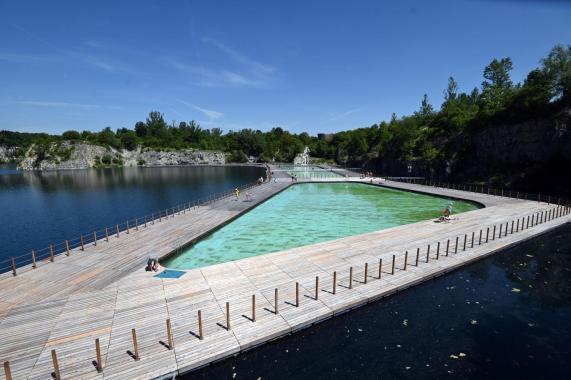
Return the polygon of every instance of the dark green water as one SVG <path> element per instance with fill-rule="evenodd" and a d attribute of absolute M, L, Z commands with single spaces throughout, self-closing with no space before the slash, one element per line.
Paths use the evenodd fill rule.
<path fill-rule="evenodd" d="M 189 269 L 258 255 L 374 231 L 438 217 L 446 206 L 452 201 L 454 215 L 479 208 L 476 204 L 410 192 L 394 190 L 371 185 L 350 183 L 307 183 L 292 186 L 260 205 L 163 264 L 171 268 Z"/>
<path fill-rule="evenodd" d="M 95 169 L 36 173 L 15 171 L 13 167 L 5 166 L 0 169 L 0 242 L 0 263 L 10 257 L 28 253 L 33 249 L 46 247 L 52 242 L 60 242 L 103 227 L 123 222 L 128 218 L 140 217 L 185 202 L 200 199 L 214 193 L 230 190 L 239 185 L 253 182 L 265 172 L 260 167 L 183 167 Z"/>
<path fill-rule="evenodd" d="M 331 319 L 308 329 L 189 374 L 184 379 L 455 379 L 571 379 L 571 226 L 567 225 L 557 230 L 495 255 L 467 267 L 372 304 Z"/>

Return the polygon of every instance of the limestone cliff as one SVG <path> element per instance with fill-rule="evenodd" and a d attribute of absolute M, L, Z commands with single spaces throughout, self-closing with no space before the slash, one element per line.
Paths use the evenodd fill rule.
<path fill-rule="evenodd" d="M 139 148 L 133 151 L 120 150 L 79 142 L 65 141 L 60 143 L 53 143 L 46 147 L 32 146 L 26 151 L 25 156 L 18 164 L 18 168 L 22 170 L 51 170 L 84 169 L 95 167 L 118 166 L 173 166 L 196 165 L 217 165 L 226 163 L 226 157 L 224 153 L 216 151 L 183 150 L 177 151 L 157 151 Z"/>

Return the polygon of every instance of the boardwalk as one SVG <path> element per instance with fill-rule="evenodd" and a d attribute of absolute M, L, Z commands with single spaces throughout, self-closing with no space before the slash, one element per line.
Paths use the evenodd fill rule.
<path fill-rule="evenodd" d="M 150 378 L 168 374 L 183 373 L 286 334 L 437 276 L 570 221 L 571 217 L 554 205 L 452 190 L 389 182 L 389 186 L 474 200 L 484 204 L 486 208 L 460 214 L 448 224 L 427 221 L 188 271 L 181 279 L 159 279 L 141 269 L 149 248 L 165 254 L 235 216 L 291 184 L 286 178 L 254 189 L 255 202 L 241 202 L 228 198 L 103 244 L 65 256 L 14 277 L 4 276 L 0 281 L 0 328 L 3 332 L 0 361 L 9 361 L 13 378 L 46 379 L 53 371 L 52 350 L 56 350 L 61 378 L 101 379 Z M 102 373 L 95 368 L 95 338 L 100 342 Z M 136 330 L 139 360 L 134 359 L 132 328 Z M 169 347 L 166 320 L 171 322 L 173 347 Z M 202 340 L 197 319 L 199 309 L 202 316 Z M 538 212 L 549 212 L 541 216 L 543 223 L 536 224 Z M 534 222 L 527 229 L 528 215 Z M 316 276 L 319 282 L 316 293 Z M 228 302 L 230 314 L 226 314 Z"/>

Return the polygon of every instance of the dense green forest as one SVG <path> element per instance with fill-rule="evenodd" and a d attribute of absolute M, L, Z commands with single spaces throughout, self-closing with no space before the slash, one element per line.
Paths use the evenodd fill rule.
<path fill-rule="evenodd" d="M 168 124 L 160 112 L 152 111 L 145 120 L 137 122 L 132 129 L 120 128 L 115 131 L 108 127 L 99 132 L 83 131 L 67 131 L 60 136 L 11 132 L 5 131 L 0 132 L 0 144 L 25 148 L 33 144 L 40 146 L 65 139 L 83 141 L 111 147 L 132 150 L 139 146 L 161 150 L 191 148 L 223 151 L 231 153 L 230 160 L 238 162 L 246 160 L 246 155 L 258 157 L 261 162 L 273 161 L 290 162 L 306 145 L 310 147 L 313 156 L 334 161 L 344 165 L 380 168 L 380 161 L 419 162 L 425 171 L 434 163 L 458 154 L 456 143 L 458 136 L 498 125 L 514 123 L 550 115 L 571 105 L 571 46 L 556 45 L 540 63 L 539 67 L 531 71 L 522 83 L 514 83 L 510 77 L 513 65 L 511 58 L 494 59 L 484 68 L 482 85 L 467 92 L 459 92 L 459 85 L 453 77 L 449 78 L 444 94 L 444 101 L 438 111 L 431 105 L 426 95 L 421 100 L 419 109 L 411 115 L 398 117 L 393 114 L 391 120 L 365 127 L 324 136 L 320 138 L 303 133 L 293 134 L 278 127 L 266 132 L 248 129 L 223 132 L 220 128 L 204 129 L 195 121 Z"/>

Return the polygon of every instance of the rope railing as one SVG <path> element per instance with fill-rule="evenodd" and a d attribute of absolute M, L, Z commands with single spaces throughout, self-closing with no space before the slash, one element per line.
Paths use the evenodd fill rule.
<path fill-rule="evenodd" d="M 82 234 L 78 237 L 50 244 L 49 246 L 39 249 L 17 256 L 13 256 L 7 259 L 0 260 L 0 275 L 11 271 L 14 276 L 23 269 L 34 269 L 39 265 L 55 261 L 61 255 L 70 255 L 72 251 L 80 250 L 84 251 L 87 247 L 96 246 L 102 242 L 107 242 L 111 239 L 120 237 L 125 234 L 130 234 L 144 228 L 174 217 L 177 215 L 184 214 L 198 207 L 208 205 L 214 202 L 234 194 L 234 189 L 222 192 L 211 194 L 203 198 L 182 203 L 172 207 L 152 212 L 141 217 L 135 217 L 111 226 L 107 226 Z M 261 184 L 257 182 L 244 185 L 237 187 L 242 192 L 270 182 L 266 181 Z"/>
<path fill-rule="evenodd" d="M 279 287 L 274 288 L 274 298 L 266 300 L 274 304 L 268 307 L 256 304 L 256 295 L 244 294 L 237 304 L 244 304 L 244 297 L 252 301 L 245 301 L 250 305 L 247 315 L 240 312 L 233 314 L 247 319 L 252 323 L 257 323 L 256 312 L 269 313 L 275 316 L 280 315 L 280 305 L 300 308 L 319 300 L 320 292 L 326 292 L 334 297 L 340 295 L 339 287 L 344 288 L 343 293 L 350 292 L 373 281 L 382 281 L 388 278 L 392 281 L 395 276 L 411 267 L 418 267 L 436 261 L 445 260 L 450 256 L 460 257 L 464 253 L 472 254 L 472 257 L 460 262 L 455 262 L 449 267 L 442 266 L 440 274 L 444 273 L 483 257 L 495 251 L 505 248 L 505 243 L 479 255 L 474 255 L 474 249 L 540 225 L 571 214 L 571 207 L 561 205 L 551 205 L 547 208 L 543 207 L 537 211 L 510 218 L 473 230 L 448 236 L 431 242 L 425 246 L 412 245 L 407 249 L 400 247 L 400 253 L 389 255 L 390 259 L 383 261 L 383 254 L 374 254 L 375 261 L 369 260 L 359 264 L 334 268 L 326 283 L 320 281 L 320 277 L 315 275 L 315 282 L 307 287 L 305 297 L 300 297 L 300 282 L 286 284 L 290 291 L 288 295 L 289 299 L 279 301 Z M 190 335 L 186 326 L 185 334 L 175 335 L 180 339 L 197 339 L 200 346 L 203 340 L 210 337 L 205 334 L 204 321 L 211 323 L 227 331 L 232 330 L 231 304 L 227 300 L 222 318 L 203 318 L 202 309 L 197 310 Z M 153 349 L 149 350 L 149 346 L 139 347 L 136 329 L 131 328 L 132 341 L 123 341 L 124 359 L 137 362 L 148 352 L 157 352 Z M 178 325 L 168 317 L 161 333 L 167 338 L 156 343 L 172 351 L 176 344 L 172 328 Z M 103 372 L 105 363 L 101 361 L 100 336 L 94 340 L 95 348 L 94 357 L 84 361 L 86 367 L 98 372 Z M 53 372 L 56 378 L 62 378 L 61 371 L 66 369 L 58 361 L 55 344 L 51 351 Z M 6 379 L 12 380 L 10 360 L 6 360 L 3 364 Z M 404 285 L 417 282 L 414 278 Z M 215 300 L 220 306 L 225 300 Z M 154 341 L 156 341 L 156 331 L 152 331 Z M 189 322 L 185 317 L 184 326 Z M 382 288 L 374 285 L 380 292 Z M 149 333 L 147 328 L 142 334 Z M 75 362 L 73 371 L 77 371 Z M 362 272 L 354 270 L 363 268 Z M 343 278 L 337 277 L 341 273 Z"/>

